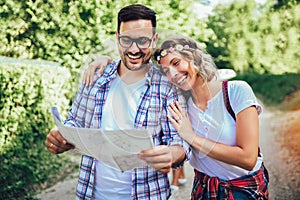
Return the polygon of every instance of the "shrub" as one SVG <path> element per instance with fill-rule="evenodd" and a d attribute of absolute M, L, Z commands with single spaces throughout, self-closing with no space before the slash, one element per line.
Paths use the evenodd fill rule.
<path fill-rule="evenodd" d="M 259 98 L 266 104 L 272 106 L 277 106 L 281 104 L 285 99 L 287 97 L 300 90 L 300 74 L 292 74 L 288 73 L 279 75 L 268 74 L 246 73 L 238 76 L 234 79 L 239 79 L 247 81 L 251 86 L 258 98 Z"/>
<path fill-rule="evenodd" d="M 70 84 L 71 74 L 67 69 L 60 66 L 56 63 L 40 61 L 19 60 L 0 57 L 0 160 L 1 171 L 0 180 L 0 199 L 13 199 L 30 195 L 36 183 L 41 183 L 49 179 L 49 174 L 54 174 L 62 167 L 67 158 L 60 156 L 54 156 L 45 150 L 45 136 L 54 125 L 52 117 L 49 110 L 52 105 L 57 105 L 65 116 L 69 107 L 70 92 L 72 92 L 72 85 Z"/>

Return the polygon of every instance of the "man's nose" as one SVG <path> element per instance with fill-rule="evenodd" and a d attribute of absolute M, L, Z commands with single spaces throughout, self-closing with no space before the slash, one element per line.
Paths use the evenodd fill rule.
<path fill-rule="evenodd" d="M 138 47 L 136 42 L 133 42 L 129 49 L 127 50 L 134 54 L 135 53 L 139 52 L 140 50 Z"/>

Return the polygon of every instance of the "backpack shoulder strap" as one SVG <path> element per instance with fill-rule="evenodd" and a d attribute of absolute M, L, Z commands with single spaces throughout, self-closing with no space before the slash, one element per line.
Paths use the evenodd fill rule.
<path fill-rule="evenodd" d="M 236 120 L 235 114 L 232 108 L 229 100 L 228 89 L 228 81 L 226 80 L 222 82 L 222 87 L 223 97 L 225 105 L 226 108 L 229 113 L 236 122 Z"/>
<path fill-rule="evenodd" d="M 232 108 L 229 100 L 228 89 L 228 81 L 226 80 L 222 82 L 222 86 L 223 96 L 224 102 L 227 110 L 234 120 L 236 121 L 236 118 L 234 112 Z M 262 157 L 260 152 L 260 148 L 258 146 L 258 157 Z"/>

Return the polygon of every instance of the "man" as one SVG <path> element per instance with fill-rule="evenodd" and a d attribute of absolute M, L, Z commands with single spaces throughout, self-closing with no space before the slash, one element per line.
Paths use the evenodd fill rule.
<path fill-rule="evenodd" d="M 144 128 L 153 130 L 152 136 L 155 147 L 148 150 L 144 150 L 139 153 L 139 158 L 145 161 L 148 166 L 122 172 L 86 155 L 82 156 L 79 178 L 76 195 L 78 199 L 168 199 L 170 195 L 169 183 L 167 173 L 171 167 L 177 167 L 183 163 L 189 150 L 188 146 L 181 139 L 172 125 L 167 119 L 167 106 L 177 100 L 184 104 L 184 98 L 177 95 L 175 87 L 155 69 L 150 61 L 150 57 L 158 39 L 156 31 L 156 12 L 142 5 L 137 4 L 124 7 L 118 14 L 118 29 L 116 33 L 121 60 L 115 62 L 107 66 L 102 76 L 95 80 L 94 84 L 89 87 L 82 86 L 72 106 L 65 124 L 69 126 L 89 128 L 100 128 L 104 130 L 121 130 L 133 128 Z M 63 138 L 57 129 L 53 129 L 47 136 L 45 143 L 49 152 L 56 154 L 75 148 Z"/>

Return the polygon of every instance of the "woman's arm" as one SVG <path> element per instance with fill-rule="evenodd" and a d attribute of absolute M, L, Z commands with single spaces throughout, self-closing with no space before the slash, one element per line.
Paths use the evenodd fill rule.
<path fill-rule="evenodd" d="M 247 170 L 252 170 L 256 163 L 258 152 L 258 115 L 255 107 L 252 106 L 247 108 L 239 113 L 236 120 L 236 146 L 230 146 L 212 141 L 198 136 L 196 136 L 193 146 L 195 148 L 214 159 L 230 164 L 235 165 Z"/>
<path fill-rule="evenodd" d="M 99 56 L 91 63 L 85 68 L 84 73 L 82 79 L 84 85 L 90 85 L 93 83 L 94 79 L 94 75 L 97 68 L 99 68 L 99 70 L 97 73 L 98 76 L 101 76 L 106 66 L 112 62 L 113 60 L 108 56 Z"/>
<path fill-rule="evenodd" d="M 258 114 L 256 108 L 253 106 L 247 108 L 243 110 L 237 114 L 236 123 L 236 146 L 231 146 L 216 142 L 196 135 L 193 130 L 190 122 L 186 113 L 180 112 L 180 106 L 176 104 L 176 108 L 174 105 L 170 107 L 174 110 L 170 113 L 174 116 L 169 118 L 184 140 L 188 142 L 194 148 L 198 150 L 212 158 L 223 162 L 228 164 L 235 165 L 247 170 L 252 170 L 256 163 L 258 152 L 258 139 L 259 135 L 258 118 Z M 182 120 L 176 120 L 174 119 L 181 119 Z"/>

